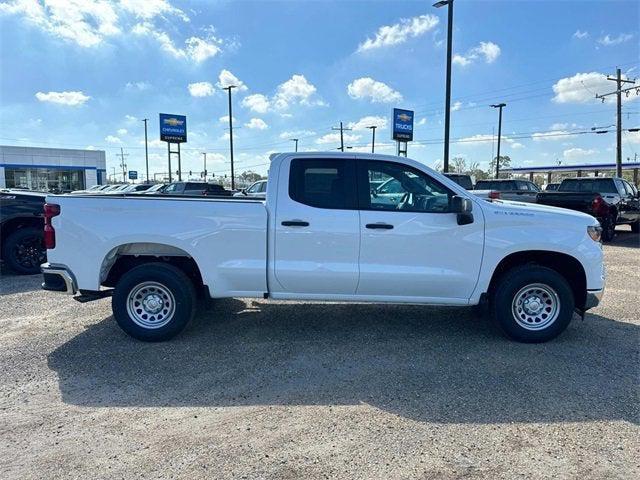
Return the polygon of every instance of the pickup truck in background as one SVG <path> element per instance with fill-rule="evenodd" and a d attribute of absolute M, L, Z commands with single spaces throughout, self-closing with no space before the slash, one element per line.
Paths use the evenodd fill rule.
<path fill-rule="evenodd" d="M 537 202 L 541 204 L 565 208 L 587 213 L 597 218 L 603 229 L 602 237 L 604 241 L 611 241 L 615 235 L 615 227 L 619 225 L 630 224 L 634 234 L 640 232 L 640 199 L 637 188 L 622 178 L 584 177 L 564 179 L 556 191 L 538 193 Z"/>
<path fill-rule="evenodd" d="M 0 257 L 10 269 L 19 274 L 35 274 L 40 273 L 40 265 L 46 261 L 46 251 L 43 241 L 43 208 L 45 201 L 46 193 L 8 189 L 2 189 L 0 193 Z"/>
<path fill-rule="evenodd" d="M 133 337 L 147 341 L 167 340 L 180 332 L 194 315 L 197 293 L 213 298 L 247 297 L 287 300 L 402 303 L 488 307 L 495 322 L 509 337 L 522 342 L 542 342 L 556 337 L 567 327 L 575 311 L 582 313 L 599 303 L 605 281 L 599 224 L 592 216 L 551 207 L 510 202 L 482 200 L 439 173 L 414 160 L 390 155 L 328 153 L 276 153 L 271 161 L 266 200 L 237 197 L 170 196 L 135 195 L 121 196 L 48 196 L 45 208 L 45 239 L 50 262 L 43 265 L 44 289 L 95 298 L 112 294 L 113 315 L 122 329 Z M 392 182 L 394 192 L 381 192 L 379 187 Z"/>
<path fill-rule="evenodd" d="M 475 185 L 474 192 L 478 197 L 497 199 L 519 201 L 531 203 L 535 203 L 537 194 L 541 191 L 535 183 L 525 180 L 501 179 L 493 179 L 491 180 L 479 180 Z"/>
<path fill-rule="evenodd" d="M 467 190 L 473 190 L 474 188 L 473 180 L 471 176 L 467 174 L 449 173 L 444 173 L 445 176 Z"/>

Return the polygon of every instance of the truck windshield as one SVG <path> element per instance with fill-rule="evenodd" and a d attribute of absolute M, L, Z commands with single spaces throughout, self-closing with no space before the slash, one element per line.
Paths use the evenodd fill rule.
<path fill-rule="evenodd" d="M 613 194 L 618 193 L 612 179 L 583 179 L 564 179 L 557 190 L 563 192 L 578 192 L 601 193 L 608 193 Z"/>

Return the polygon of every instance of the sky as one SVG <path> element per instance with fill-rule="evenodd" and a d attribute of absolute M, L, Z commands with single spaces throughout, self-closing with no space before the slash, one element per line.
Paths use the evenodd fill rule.
<path fill-rule="evenodd" d="M 435 8 L 425 1 L 345 1 L 34 0 L 0 1 L 0 144 L 106 150 L 108 173 L 119 170 L 121 147 L 126 155 L 127 169 L 145 172 L 143 118 L 148 118 L 150 173 L 167 171 L 166 143 L 159 141 L 159 112 L 187 115 L 188 142 L 182 145 L 182 168 L 197 177 L 203 168 L 202 152 L 207 152 L 208 170 L 218 176 L 229 175 L 228 99 L 223 87 L 232 84 L 236 172 L 250 170 L 266 174 L 270 153 L 294 150 L 291 138 L 298 138 L 300 151 L 337 150 L 340 135 L 333 128 L 343 121 L 345 144 L 353 151 L 371 151 L 371 125 L 376 125 L 376 153 L 396 153 L 389 126 L 393 107 L 415 110 L 414 142 L 408 145 L 409 156 L 430 166 L 441 165 L 443 154 L 447 8 Z M 455 0 L 453 40 L 451 154 L 486 169 L 494 152 L 499 112 L 489 105 L 504 102 L 502 154 L 511 156 L 513 166 L 615 162 L 615 133 L 593 134 L 591 128 L 615 124 L 615 97 L 610 95 L 603 104 L 595 95 L 615 91 L 615 82 L 605 79 L 620 67 L 625 79 L 640 77 L 640 3 L 617 1 L 487 1 Z M 634 89 L 623 102 L 623 129 L 640 125 L 640 97 Z M 623 132 L 623 160 L 640 152 L 640 133 Z"/>

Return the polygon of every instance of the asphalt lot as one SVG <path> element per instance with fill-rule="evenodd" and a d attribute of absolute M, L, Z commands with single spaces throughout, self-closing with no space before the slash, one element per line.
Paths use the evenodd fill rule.
<path fill-rule="evenodd" d="M 0 289 L 0 478 L 332 478 L 580 478 L 640 478 L 640 314 L 640 241 L 638 236 L 622 230 L 613 244 L 604 246 L 609 279 L 604 301 L 582 321 L 577 316 L 562 337 L 543 345 L 526 345 L 509 342 L 464 308 L 296 303 L 232 299 L 215 302 L 203 310 L 183 334 L 169 343 L 141 344 L 122 333 L 111 316 L 109 298 L 82 305 L 65 296 L 39 290 L 40 276 L 16 277 L 3 270 Z"/>

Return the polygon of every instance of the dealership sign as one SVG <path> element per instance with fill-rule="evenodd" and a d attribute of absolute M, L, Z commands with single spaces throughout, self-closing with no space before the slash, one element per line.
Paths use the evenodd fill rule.
<path fill-rule="evenodd" d="M 413 135 L 414 113 L 413 111 L 401 109 L 393 109 L 393 119 L 392 138 L 395 140 L 406 142 L 413 140 Z"/>
<path fill-rule="evenodd" d="M 173 143 L 178 143 L 187 142 L 187 137 L 186 116 L 182 115 L 167 114 L 159 113 L 160 127 L 160 140 Z"/>
<path fill-rule="evenodd" d="M 138 177 L 138 172 L 136 171 L 128 171 L 128 178 L 131 180 L 136 180 Z"/>

